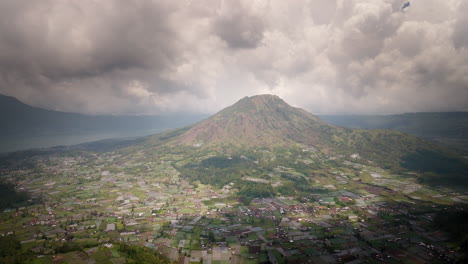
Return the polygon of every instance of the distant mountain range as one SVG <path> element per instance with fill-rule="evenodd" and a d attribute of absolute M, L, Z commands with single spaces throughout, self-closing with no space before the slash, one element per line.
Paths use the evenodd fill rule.
<path fill-rule="evenodd" d="M 447 137 L 452 138 L 463 138 L 468 139 L 468 112 L 428 112 L 424 113 L 409 113 L 393 115 L 324 115 L 318 116 L 323 120 L 333 125 L 363 129 L 386 129 L 395 130 L 412 134 L 422 137 L 427 138 Z"/>
<path fill-rule="evenodd" d="M 23 149 L 61 145 L 67 145 L 110 138 L 142 136 L 152 134 L 174 128 L 181 127 L 200 120 L 206 116 L 199 115 L 185 115 L 147 116 L 134 116 L 88 115 L 47 110 L 27 105 L 12 97 L 0 95 L 0 122 L 3 126 L 0 130 L 0 152 L 11 151 Z"/>
<path fill-rule="evenodd" d="M 287 107 L 277 100 L 282 100 L 278 98 L 269 98 L 278 109 L 267 109 L 272 105 L 258 100 L 267 100 L 263 96 L 252 100 L 242 100 L 235 107 L 231 106 L 217 114 L 214 119 L 204 121 L 203 126 L 213 128 L 208 132 L 197 132 L 193 130 L 181 140 L 189 143 L 192 139 L 203 140 L 216 130 L 218 136 L 225 135 L 231 142 L 238 141 L 243 134 L 233 133 L 235 127 L 240 125 L 245 129 L 247 134 L 256 134 L 256 139 L 249 143 L 262 144 L 271 143 L 277 145 L 284 142 L 272 142 L 273 138 L 267 134 L 268 128 L 273 125 L 276 129 L 276 133 L 293 136 L 291 128 L 287 129 L 284 122 L 288 118 L 294 118 L 293 130 L 301 131 L 307 128 L 300 125 L 300 120 L 309 119 L 318 127 L 323 126 L 325 122 L 338 126 L 363 129 L 387 129 L 409 133 L 436 142 L 453 147 L 466 154 L 468 153 L 468 112 L 426 113 L 416 113 L 396 115 L 323 115 L 316 117 L 302 110 L 295 112 L 284 111 Z M 96 116 L 47 110 L 27 105 L 12 97 L 0 95 L 0 121 L 2 125 L 0 132 L 0 152 L 12 151 L 33 148 L 76 144 L 110 138 L 133 137 L 158 133 L 166 130 L 185 126 L 207 117 L 203 115 L 190 115 L 186 114 L 157 116 L 122 116 L 100 115 Z M 236 118 L 230 123 L 218 122 L 230 112 L 235 112 Z M 266 108 L 247 116 L 238 110 L 255 110 L 262 105 Z M 308 142 L 314 135 L 307 135 L 308 138 L 291 138 L 303 142 Z"/>
<path fill-rule="evenodd" d="M 333 125 L 361 129 L 386 129 L 404 132 L 458 149 L 468 155 L 468 112 L 428 112 L 426 113 L 410 113 L 394 115 L 324 115 L 318 116 L 323 120 Z"/>

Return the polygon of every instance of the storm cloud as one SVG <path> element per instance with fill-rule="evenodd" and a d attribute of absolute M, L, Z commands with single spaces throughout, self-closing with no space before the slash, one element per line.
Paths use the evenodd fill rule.
<path fill-rule="evenodd" d="M 157 114 L 171 112 L 192 112 L 213 113 L 245 96 L 264 93 L 276 94 L 293 104 L 318 114 L 347 113 L 392 113 L 426 111 L 468 111 L 468 22 L 467 18 L 468 2 L 463 0 L 410 0 L 411 5 L 402 10 L 404 0 L 298 0 L 282 1 L 252 0 L 238 1 L 204 0 L 191 1 L 149 0 L 81 0 L 77 1 L 45 0 L 0 0 L 0 93 L 14 96 L 27 103 L 44 108 L 93 114 Z"/>

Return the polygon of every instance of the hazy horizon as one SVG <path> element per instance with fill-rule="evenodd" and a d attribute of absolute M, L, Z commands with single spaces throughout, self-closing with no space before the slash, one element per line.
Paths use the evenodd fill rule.
<path fill-rule="evenodd" d="M 84 115 L 92 117 L 106 116 L 111 117 L 155 117 L 159 116 L 182 115 L 196 115 L 205 118 L 217 113 L 229 105 L 214 111 L 215 112 L 204 113 L 182 112 L 161 113 L 149 114 L 141 113 L 131 114 L 127 114 L 123 113 L 119 114 L 110 113 L 96 114 L 63 111 L 40 107 L 28 104 L 13 96 L 5 95 L 0 93 L 0 96 L 4 96 L 13 98 L 26 105 L 44 110 L 50 111 L 54 111 L 63 113 L 68 114 L 77 114 Z M 385 113 L 358 113 L 342 112 L 321 114 L 321 113 L 311 113 L 318 116 L 389 116 L 396 115 L 417 114 L 421 114 L 428 113 L 426 114 L 435 113 L 464 113 L 468 112 L 468 110 L 462 110 L 458 111 L 450 110 L 445 111 L 434 111 L 412 112 L 407 112 Z"/>
<path fill-rule="evenodd" d="M 149 116 L 129 115 L 85 115 L 67 112 L 57 112 L 28 106 L 13 98 L 0 95 L 0 118 L 1 122 L 8 125 L 0 132 L 0 153 L 36 148 L 44 148 L 56 146 L 65 146 L 108 139 L 139 137 L 163 132 L 168 130 L 192 125 L 211 116 L 209 115 L 182 114 L 184 113 Z M 466 138 L 463 132 L 466 128 L 468 112 L 421 112 L 419 113 L 407 113 L 400 115 L 354 115 L 349 113 L 334 115 L 316 115 L 321 119 L 333 125 L 353 128 L 368 129 L 389 129 L 409 133 L 447 145 L 456 147 L 464 151 L 468 150 Z"/>

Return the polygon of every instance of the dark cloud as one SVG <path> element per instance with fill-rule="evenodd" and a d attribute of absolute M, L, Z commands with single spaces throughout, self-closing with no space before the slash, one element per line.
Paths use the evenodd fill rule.
<path fill-rule="evenodd" d="M 35 4 L 30 5 L 31 1 L 17 1 L 13 4 L 5 0 L 0 5 L 1 14 L 0 19 L 0 67 L 2 71 L 2 86 L 16 86 L 18 79 L 33 89 L 49 90 L 53 86 L 62 86 L 67 83 L 74 83 L 73 89 L 83 89 L 83 93 L 90 92 L 89 89 L 99 89 L 100 87 L 81 88 L 81 82 L 88 82 L 94 79 L 94 83 L 110 81 L 117 91 L 123 83 L 115 86 L 115 80 L 138 78 L 151 82 L 150 87 L 162 92 L 170 88 L 165 85 L 159 85 L 159 81 L 164 83 L 163 73 L 171 70 L 181 59 L 178 52 L 178 38 L 170 24 L 171 7 L 146 1 L 126 1 L 125 5 L 114 2 L 79 1 L 74 4 L 58 1 L 44 1 L 41 5 Z"/>
<path fill-rule="evenodd" d="M 235 4 L 235 5 L 228 7 L 227 10 L 214 19 L 213 28 L 214 33 L 227 43 L 230 48 L 235 49 L 248 49 L 257 48 L 263 37 L 264 26 L 262 20 L 258 17 L 249 13 L 249 11 L 242 7 Z"/>
<path fill-rule="evenodd" d="M 464 1 L 463 0 L 458 8 L 458 15 L 453 34 L 453 42 L 455 47 L 459 49 L 460 48 L 468 48 L 468 16 L 466 15 L 468 11 L 468 2 Z"/>
<path fill-rule="evenodd" d="M 411 7 L 401 11 L 403 0 L 352 0 L 226 1 L 210 0 L 188 1 L 152 0 L 89 0 L 71 1 L 49 0 L 38 1 L 17 0 L 13 1 L 0 1 L 0 93 L 15 96 L 30 104 L 59 110 L 90 113 L 160 113 L 170 111 L 213 112 L 247 95 L 263 93 L 274 93 L 285 98 L 289 102 L 317 113 L 390 113 L 410 111 L 468 110 L 468 37 L 467 2 L 458 0 L 432 0 L 411 2 Z"/>

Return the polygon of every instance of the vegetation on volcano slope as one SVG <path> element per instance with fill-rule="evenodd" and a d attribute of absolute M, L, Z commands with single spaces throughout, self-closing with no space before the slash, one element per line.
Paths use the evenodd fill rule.
<path fill-rule="evenodd" d="M 193 183 L 198 182 L 211 185 L 220 188 L 231 183 L 238 189 L 237 195 L 246 203 L 253 198 L 258 197 L 270 197 L 277 196 L 278 194 L 290 196 L 305 196 L 313 192 L 315 183 L 314 179 L 314 175 L 327 177 L 329 169 L 345 166 L 340 162 L 326 158 L 323 154 L 315 154 L 304 152 L 300 149 L 296 148 L 290 149 L 276 149 L 275 151 L 259 150 L 245 150 L 243 155 L 237 153 L 228 157 L 224 156 L 220 156 L 210 157 L 197 162 L 188 163 L 182 166 L 175 166 L 179 172 L 181 177 Z M 306 163 L 300 159 L 310 159 L 310 155 L 317 155 L 316 162 Z M 281 184 L 273 185 L 274 182 L 281 182 Z"/>
<path fill-rule="evenodd" d="M 204 151 L 215 151 L 217 155 L 229 156 L 234 152 L 243 153 L 266 149 L 272 151 L 279 161 L 286 151 L 304 148 L 310 148 L 329 156 L 342 156 L 346 157 L 357 153 L 361 158 L 359 162 L 367 164 L 374 163 L 384 168 L 397 172 L 402 172 L 408 169 L 419 172 L 431 172 L 440 175 L 447 173 L 435 167 L 428 167 L 414 158 L 415 155 L 425 162 L 431 162 L 432 158 L 426 153 L 437 153 L 442 159 L 451 162 L 444 162 L 444 166 L 452 167 L 454 166 L 464 168 L 451 171 L 449 180 L 444 183 L 450 183 L 456 180 L 463 179 L 464 175 L 463 169 L 468 170 L 468 164 L 456 157 L 449 150 L 414 136 L 400 132 L 387 130 L 364 130 L 336 127 L 326 123 L 315 116 L 301 109 L 292 107 L 278 97 L 269 95 L 263 95 L 243 98 L 235 104 L 224 109 L 212 117 L 180 131 L 172 131 L 167 139 L 170 146 L 177 145 L 194 146 Z M 229 161 L 232 165 L 228 168 L 210 167 L 207 177 L 213 178 L 215 174 L 221 174 L 225 181 L 220 180 L 220 185 L 235 178 L 234 161 Z M 160 141 L 167 138 L 163 136 L 158 138 L 160 144 L 167 144 Z M 301 153 L 294 153 L 293 157 L 298 157 Z M 261 164 L 266 168 L 270 164 Z M 204 177 L 196 174 L 195 178 Z"/>
<path fill-rule="evenodd" d="M 465 184 L 468 167 L 467 162 L 448 152 L 433 146 L 424 141 L 413 136 L 398 132 L 386 131 L 363 131 L 355 130 L 348 133 L 339 134 L 334 138 L 338 150 L 327 155 L 320 153 L 314 154 L 318 157 L 322 156 L 326 163 L 313 162 L 308 164 L 297 161 L 306 156 L 302 149 L 297 147 L 285 148 L 277 148 L 273 150 L 261 149 L 233 148 L 229 150 L 232 155 L 218 153 L 211 157 L 199 162 L 190 162 L 186 165 L 177 167 L 183 177 L 192 181 L 199 181 L 205 184 L 221 187 L 231 182 L 242 184 L 241 178 L 247 176 L 253 176 L 267 179 L 266 175 L 279 166 L 291 167 L 304 175 L 310 175 L 318 173 L 325 167 L 338 167 L 344 165 L 326 157 L 334 156 L 369 165 L 376 164 L 395 173 L 402 173 L 408 171 L 414 171 L 420 173 L 420 182 L 430 184 L 453 185 Z M 274 189 L 275 192 L 291 194 L 292 187 L 296 186 L 295 192 L 301 192 L 305 183 L 292 181 L 290 177 L 283 186 Z M 357 152 L 361 159 L 353 160 L 348 157 Z M 268 158 L 273 155 L 274 159 Z"/>

